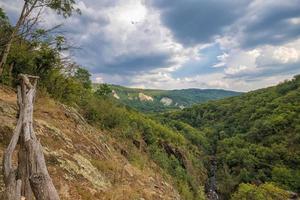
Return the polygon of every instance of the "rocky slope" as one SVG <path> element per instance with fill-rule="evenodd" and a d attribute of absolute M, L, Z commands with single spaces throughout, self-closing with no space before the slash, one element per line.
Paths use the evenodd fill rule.
<path fill-rule="evenodd" d="M 34 118 L 36 134 L 41 140 L 43 146 L 49 172 L 59 193 L 62 200 L 73 199 L 83 200 L 92 199 L 136 199 L 140 200 L 161 199 L 180 199 L 178 193 L 171 184 L 160 175 L 158 167 L 153 163 L 142 168 L 138 168 L 130 164 L 122 154 L 125 148 L 111 137 L 109 133 L 101 131 L 87 124 L 83 118 L 74 109 L 58 103 L 40 94 L 35 106 Z M 2 161 L 3 153 L 10 140 L 17 118 L 17 113 L 16 96 L 15 91 L 0 86 L 0 158 Z M 0 192 L 3 192 L 4 187 L 1 173 L 0 182 Z"/>

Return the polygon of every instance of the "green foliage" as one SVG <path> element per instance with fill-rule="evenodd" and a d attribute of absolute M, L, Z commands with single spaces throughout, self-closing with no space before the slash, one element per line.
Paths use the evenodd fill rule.
<path fill-rule="evenodd" d="M 174 121 L 178 124 L 183 123 L 188 124 L 198 130 L 208 143 L 210 145 L 204 145 L 207 153 L 216 157 L 218 165 L 218 173 L 217 177 L 218 191 L 223 197 L 228 198 L 240 183 L 261 182 L 273 181 L 278 185 L 285 189 L 299 192 L 300 148 L 299 138 L 300 110 L 300 76 L 296 76 L 293 80 L 287 81 L 277 86 L 259 90 L 245 94 L 240 96 L 194 106 L 177 112 L 171 112 L 161 115 L 162 121 Z"/>
<path fill-rule="evenodd" d="M 233 200 L 263 200 L 261 199 L 268 200 L 284 200 L 289 199 L 289 194 L 284 190 L 278 187 L 271 183 L 266 183 L 259 186 L 256 186 L 251 184 L 247 184 L 241 183 L 243 184 L 240 184 L 237 192 L 233 194 L 232 199 Z"/>
<path fill-rule="evenodd" d="M 300 189 L 300 171 L 298 170 L 294 170 L 284 167 L 274 167 L 272 170 L 272 180 L 284 188 L 289 189 L 291 189 L 295 191 L 299 191 Z"/>
<path fill-rule="evenodd" d="M 75 73 L 74 78 L 82 84 L 85 89 L 91 89 L 92 86 L 90 78 L 91 75 L 90 74 L 88 71 L 88 70 L 82 68 L 78 68 Z"/>
<path fill-rule="evenodd" d="M 112 90 L 108 84 L 102 84 L 96 89 L 95 94 L 99 96 L 107 96 L 112 93 Z"/>
<path fill-rule="evenodd" d="M 6 14 L 2 8 L 0 6 L 0 27 L 1 29 L 6 28 L 10 25 L 9 24 L 8 18 Z"/>

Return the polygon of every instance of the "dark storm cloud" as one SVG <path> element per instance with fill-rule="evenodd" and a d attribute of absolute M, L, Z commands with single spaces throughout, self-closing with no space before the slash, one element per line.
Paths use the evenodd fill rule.
<path fill-rule="evenodd" d="M 265 44 L 277 45 L 280 44 L 285 43 L 300 36 L 300 24 L 294 23 L 291 22 L 291 19 L 300 17 L 300 0 L 291 0 L 289 4 L 278 4 L 266 6 L 264 9 L 258 9 L 258 12 L 256 13 L 255 20 L 251 21 L 248 21 L 248 23 L 244 24 L 244 38 L 241 43 L 243 47 L 248 48 L 254 47 Z"/>
<path fill-rule="evenodd" d="M 276 45 L 287 42 L 300 36 L 300 25 L 295 23 L 290 23 L 292 18 L 300 17 L 300 0 L 286 0 L 284 3 L 267 1 L 259 3 L 257 7 L 253 7 L 249 6 L 251 2 L 246 0 L 208 0 L 157 0 L 152 0 L 152 6 L 160 10 L 163 23 L 171 30 L 176 40 L 185 45 L 193 45 L 201 43 L 209 43 L 213 41 L 214 36 L 219 35 L 224 35 L 228 34 L 235 37 L 239 29 L 242 33 L 243 37 L 239 41 L 242 48 L 250 48 L 265 44 Z"/>
<path fill-rule="evenodd" d="M 92 69 L 92 73 L 97 73 L 118 74 L 137 74 L 139 73 L 148 71 L 156 68 L 167 67 L 172 63 L 170 60 L 170 55 L 169 55 L 165 53 L 156 53 L 154 54 L 140 54 L 142 55 L 137 54 L 123 55 L 116 58 L 114 62 L 104 63 L 100 64 L 103 66 L 98 66 Z"/>
<path fill-rule="evenodd" d="M 160 10 L 162 15 L 162 20 L 165 25 L 173 32 L 173 34 L 178 41 L 186 45 L 192 45 L 200 43 L 210 43 L 214 36 L 224 33 L 223 32 L 225 27 L 232 24 L 234 22 L 243 14 L 249 2 L 248 0 L 176 0 L 153 0 L 152 5 Z"/>

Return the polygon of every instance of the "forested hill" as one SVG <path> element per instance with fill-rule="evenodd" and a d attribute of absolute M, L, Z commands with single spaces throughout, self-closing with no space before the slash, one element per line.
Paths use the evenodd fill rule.
<path fill-rule="evenodd" d="M 122 103 L 131 107 L 139 111 L 146 112 L 158 112 L 177 109 L 181 109 L 192 105 L 198 103 L 206 102 L 210 100 L 222 99 L 222 98 L 240 95 L 242 93 L 238 92 L 230 91 L 218 89 L 192 89 L 170 90 L 144 89 L 133 88 L 129 88 L 121 86 L 115 85 L 109 85 L 112 91 L 112 96 L 117 99 Z M 100 84 L 94 84 L 94 88 L 98 88 Z"/>
<path fill-rule="evenodd" d="M 260 199 L 255 195 L 261 195 L 265 190 L 256 186 L 262 183 L 272 182 L 276 185 L 289 191 L 300 192 L 300 76 L 298 75 L 293 80 L 282 83 L 276 86 L 247 93 L 240 96 L 193 106 L 182 111 L 168 113 L 164 115 L 165 119 L 173 119 L 172 124 L 169 122 L 173 127 L 182 127 L 183 122 L 197 128 L 209 142 L 209 146 L 207 149 L 212 158 L 216 159 L 217 167 L 216 177 L 217 187 L 217 191 L 223 198 L 227 199 L 239 188 L 239 192 L 235 194 L 234 199 Z M 274 196 L 269 199 L 283 199 Z M 277 193 L 274 188 L 274 195 Z"/>

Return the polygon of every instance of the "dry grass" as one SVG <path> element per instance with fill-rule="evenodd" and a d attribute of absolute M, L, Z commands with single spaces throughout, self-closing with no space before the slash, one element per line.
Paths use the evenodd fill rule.
<path fill-rule="evenodd" d="M 157 168 L 141 154 L 131 155 L 132 161 L 137 167 L 130 164 L 127 159 L 114 149 L 112 142 L 118 142 L 110 136 L 109 132 L 103 132 L 85 123 L 81 122 L 76 119 L 60 104 L 46 96 L 39 95 L 35 105 L 34 115 L 36 132 L 46 150 L 46 158 L 50 175 L 52 178 L 56 187 L 59 191 L 62 200 L 76 199 L 77 200 L 95 200 L 99 199 L 112 200 L 139 200 L 143 197 L 145 200 L 158 199 L 176 199 L 177 194 L 171 186 L 163 184 L 164 181 Z M 2 113 L 1 106 L 7 106 L 16 109 L 16 96 L 15 91 L 5 87 L 0 86 L 0 159 L 2 160 L 3 151 L 11 136 L 11 132 L 16 120 L 15 113 L 10 116 L 6 113 Z M 68 171 L 61 166 L 61 160 L 67 160 L 75 164 L 80 171 L 80 165 L 73 157 L 74 154 L 79 154 L 90 162 L 106 180 L 110 182 L 112 186 L 105 188 L 97 188 L 88 180 L 79 174 L 77 175 L 71 170 Z"/>

